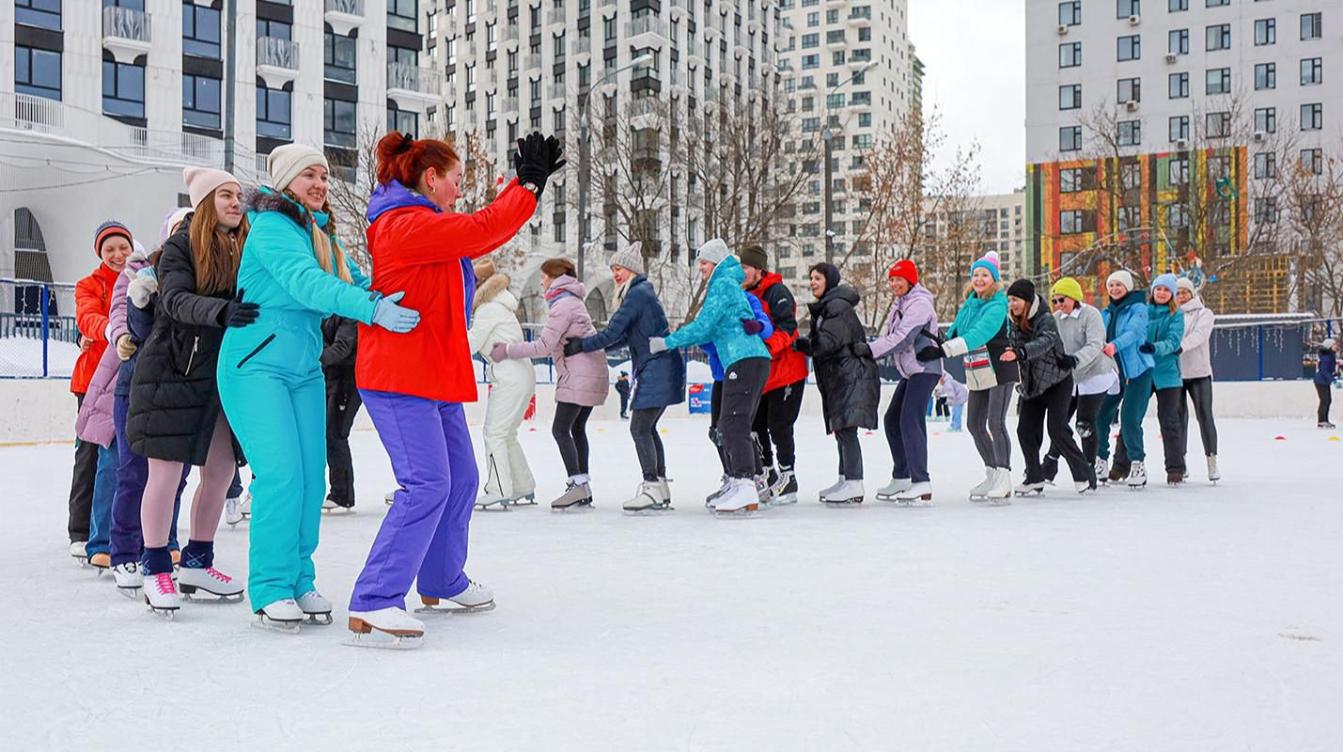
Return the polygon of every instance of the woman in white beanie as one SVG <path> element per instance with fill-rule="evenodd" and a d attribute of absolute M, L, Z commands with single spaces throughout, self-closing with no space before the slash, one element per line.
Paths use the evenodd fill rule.
<path fill-rule="evenodd" d="M 324 348 L 321 321 L 332 314 L 406 333 L 418 323 L 418 313 L 397 305 L 401 293 L 385 296 L 368 290 L 369 281 L 339 245 L 327 200 L 328 162 L 319 150 L 298 143 L 277 147 L 267 159 L 273 189 L 262 189 L 250 197 L 248 211 L 250 229 L 238 275 L 239 296 L 261 307 L 256 326 L 229 331 L 223 339 L 218 366 L 220 393 L 225 410 L 253 467 L 248 594 L 259 624 L 293 631 L 304 618 L 330 624 L 331 604 L 315 589 L 314 557 L 326 488 L 325 380 L 319 359 Z"/>
<path fill-rule="evenodd" d="M 1131 273 L 1123 269 L 1113 272 L 1107 279 L 1108 305 L 1102 313 L 1107 343 L 1101 352 L 1117 361 L 1120 377 L 1120 391 L 1107 395 L 1095 420 L 1098 433 L 1098 458 L 1108 464 L 1110 457 L 1111 426 L 1118 411 L 1120 418 L 1120 434 L 1126 457 L 1117 456 L 1108 476 L 1109 481 L 1125 481 L 1132 489 L 1146 486 L 1145 455 L 1142 422 L 1153 393 L 1154 356 L 1142 350 L 1148 339 L 1149 310 L 1143 289 L 1135 289 L 1136 281 Z M 1099 481 L 1106 466 L 1098 463 L 1096 468 Z"/>
<path fill-rule="evenodd" d="M 1186 448 L 1188 443 L 1189 401 L 1193 402 L 1207 463 L 1208 479 L 1214 482 L 1220 479 L 1217 461 L 1217 434 L 1212 406 L 1213 388 L 1213 376 L 1210 357 L 1211 349 L 1210 342 L 1215 322 L 1215 313 L 1205 306 L 1189 277 L 1180 277 L 1177 282 L 1176 298 L 1184 317 L 1184 326 L 1179 363 L 1183 384 L 1183 393 L 1178 412 L 1183 429 L 1182 439 Z"/>

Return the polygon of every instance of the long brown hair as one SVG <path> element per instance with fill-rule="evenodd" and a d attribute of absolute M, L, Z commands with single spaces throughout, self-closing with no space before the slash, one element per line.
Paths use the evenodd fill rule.
<path fill-rule="evenodd" d="M 1031 308 L 1035 305 L 1034 301 L 1024 301 L 1026 305 L 1025 309 L 1020 316 L 1012 312 L 1010 302 L 1012 298 L 1009 295 L 1009 308 L 1008 315 L 1014 325 L 1023 332 L 1028 334 L 1032 331 L 1031 316 Z"/>
<path fill-rule="evenodd" d="M 348 267 L 345 252 L 335 237 L 336 228 L 334 214 L 331 210 L 329 201 L 325 201 L 320 210 L 328 216 L 325 228 L 319 227 L 309 211 L 298 196 L 286 188 L 282 193 L 300 207 L 308 221 L 315 256 L 321 268 L 329 274 L 334 274 L 345 283 L 352 283 L 353 279 Z"/>
<path fill-rule="evenodd" d="M 196 293 L 204 295 L 232 291 L 236 285 L 243 246 L 249 227 L 245 214 L 238 228 L 230 230 L 220 226 L 215 208 L 215 192 L 213 191 L 196 206 L 189 226 L 188 234 L 196 272 Z"/>

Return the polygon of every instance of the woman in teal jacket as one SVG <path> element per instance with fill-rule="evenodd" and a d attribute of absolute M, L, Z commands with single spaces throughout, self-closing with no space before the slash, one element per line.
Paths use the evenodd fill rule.
<path fill-rule="evenodd" d="M 1152 379 L 1157 401 L 1157 413 L 1161 434 L 1168 485 L 1178 485 L 1183 483 L 1186 470 L 1183 433 L 1185 429 L 1179 413 L 1183 398 L 1183 380 L 1179 362 L 1184 331 L 1184 316 L 1175 297 L 1178 280 L 1173 274 L 1163 274 L 1152 281 L 1146 341 L 1139 346 L 1139 351 L 1153 358 Z M 1126 459 L 1122 445 L 1116 453 L 1116 465 Z"/>
<path fill-rule="evenodd" d="M 1002 355 L 1009 348 L 1007 318 L 1008 308 L 1007 297 L 1000 287 L 1000 277 L 997 254 L 990 252 L 972 264 L 970 280 L 965 300 L 946 335 L 948 340 L 940 347 L 930 345 L 917 354 L 920 361 L 928 361 L 943 357 L 963 357 L 969 394 L 967 425 L 985 467 L 985 479 L 969 491 L 970 500 L 1007 499 L 1013 493 L 1010 470 L 1011 442 L 1006 420 L 1014 385 L 1020 379 L 1017 363 L 1002 360 Z"/>
<path fill-rule="evenodd" d="M 714 501 L 714 509 L 721 514 L 757 510 L 759 498 L 753 478 L 755 467 L 755 449 L 751 429 L 770 366 L 769 351 L 758 335 L 759 329 L 746 293 L 741 286 L 745 278 L 741 265 L 721 239 L 707 241 L 697 254 L 700 272 L 708 281 L 704 302 L 695 319 L 665 338 L 653 337 L 649 340 L 650 353 L 708 343 L 714 346 L 724 371 L 722 405 L 719 426 L 720 440 L 726 457 L 731 489 Z"/>
<path fill-rule="evenodd" d="M 1135 289 L 1136 283 L 1132 274 L 1125 270 L 1117 270 L 1107 278 L 1107 292 L 1111 301 L 1102 314 L 1106 329 L 1107 345 L 1102 349 L 1105 355 L 1116 359 L 1120 373 L 1119 392 L 1107 396 L 1097 416 L 1098 454 L 1097 479 L 1105 478 L 1105 464 L 1110 458 L 1110 429 L 1117 411 L 1120 415 L 1120 433 L 1124 452 L 1116 454 L 1115 462 L 1108 475 L 1110 482 L 1124 480 L 1130 487 L 1139 488 L 1146 485 L 1145 457 L 1142 423 L 1152 391 L 1154 358 L 1151 353 L 1143 351 L 1148 337 L 1149 310 L 1142 290 Z"/>
<path fill-rule="evenodd" d="M 219 356 L 218 381 L 222 405 L 253 469 L 248 595 L 260 621 L 291 630 L 305 617 L 330 624 L 331 604 L 316 591 L 313 561 L 325 490 L 325 390 L 320 358 L 323 347 L 321 320 L 333 314 L 398 331 L 410 331 L 419 315 L 395 304 L 401 294 L 381 298 L 335 240 L 326 201 L 328 164 L 320 151 L 293 143 L 275 149 L 267 161 L 274 190 L 262 189 L 249 201 L 248 219 L 253 229 L 245 242 L 238 279 L 239 297 L 259 304 L 261 313 L 254 326 L 226 331 Z"/>

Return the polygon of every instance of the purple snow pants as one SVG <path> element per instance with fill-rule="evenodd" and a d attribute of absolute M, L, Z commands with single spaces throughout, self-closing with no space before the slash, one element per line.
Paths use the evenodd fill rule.
<path fill-rule="evenodd" d="M 469 523 L 478 490 L 479 476 L 462 405 L 387 392 L 360 390 L 361 396 L 390 459 L 399 488 L 353 589 L 349 610 L 370 611 L 388 607 L 405 608 L 405 598 L 414 580 L 420 594 L 445 599 L 458 595 L 469 585 L 463 570 L 467 556 Z"/>
<path fill-rule="evenodd" d="M 114 422 L 118 455 L 117 480 L 111 511 L 110 553 L 113 566 L 141 560 L 143 549 L 141 521 L 141 503 L 148 477 L 148 460 L 132 451 L 125 429 L 129 406 L 129 396 L 117 395 L 114 399 Z M 169 550 L 178 550 L 177 527 L 181 498 L 191 466 L 186 464 L 177 491 L 168 543 Z"/>

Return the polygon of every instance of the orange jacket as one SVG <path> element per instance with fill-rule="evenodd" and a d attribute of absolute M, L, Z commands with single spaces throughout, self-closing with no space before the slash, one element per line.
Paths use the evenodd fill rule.
<path fill-rule="evenodd" d="M 103 263 L 95 271 L 78 282 L 75 289 L 76 321 L 79 332 L 83 338 L 90 341 L 91 345 L 81 353 L 76 362 L 71 379 L 71 392 L 78 395 L 85 394 L 107 346 L 106 332 L 109 322 L 112 293 L 119 273 Z"/>
<path fill-rule="evenodd" d="M 420 313 L 420 324 L 408 334 L 397 334 L 376 326 L 360 324 L 355 379 L 359 389 L 390 392 L 446 402 L 472 402 L 477 400 L 476 377 L 466 333 L 476 285 L 469 260 L 485 255 L 509 241 L 532 216 L 536 207 L 535 195 L 513 180 L 488 207 L 471 214 L 440 211 L 421 196 L 394 182 L 377 188 L 370 203 L 367 239 L 373 268 L 371 289 L 387 294 L 406 292 L 401 304 Z"/>

